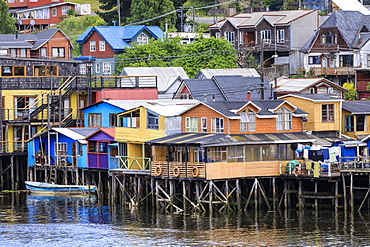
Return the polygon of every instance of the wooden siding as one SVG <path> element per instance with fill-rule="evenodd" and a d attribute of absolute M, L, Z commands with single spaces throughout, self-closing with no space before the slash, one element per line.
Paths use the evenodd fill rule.
<path fill-rule="evenodd" d="M 83 56 L 92 56 L 98 58 L 103 58 L 114 57 L 114 51 L 110 46 L 104 39 L 104 38 L 99 35 L 96 31 L 93 31 L 92 33 L 86 40 L 82 45 L 81 51 Z M 96 43 L 96 51 L 90 51 L 90 41 L 95 41 Z M 100 51 L 99 48 L 99 41 L 105 41 L 105 51 Z"/>
<path fill-rule="evenodd" d="M 137 89 L 133 88 L 134 89 L 104 89 L 99 92 L 96 92 L 96 98 L 99 99 L 106 100 L 104 99 L 115 100 L 151 100 L 158 99 L 158 90 L 159 89 L 155 88 L 150 89 L 142 88 Z"/>
<path fill-rule="evenodd" d="M 165 131 L 163 130 L 142 129 L 129 128 L 121 127 L 116 127 L 115 130 L 115 140 L 119 142 L 138 143 L 143 143 L 147 141 L 163 137 L 165 136 Z"/>
<path fill-rule="evenodd" d="M 264 162 L 242 162 L 228 163 L 224 162 L 208 163 L 206 165 L 206 179 L 209 180 L 220 179 L 241 178 L 248 177 L 271 176 L 280 176 L 280 169 L 281 161 L 266 161 Z"/>

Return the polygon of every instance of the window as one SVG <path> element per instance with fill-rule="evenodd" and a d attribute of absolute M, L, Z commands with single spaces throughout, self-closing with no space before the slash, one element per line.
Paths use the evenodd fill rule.
<path fill-rule="evenodd" d="M 354 116 L 352 115 L 345 115 L 345 132 L 354 132 Z"/>
<path fill-rule="evenodd" d="M 186 125 L 185 130 L 187 132 L 198 132 L 198 118 L 196 117 L 186 117 L 185 122 L 186 120 L 185 127 Z"/>
<path fill-rule="evenodd" d="M 356 115 L 356 131 L 365 131 L 365 122 L 366 116 L 364 115 Z"/>
<path fill-rule="evenodd" d="M 105 41 L 101 41 L 100 39 L 99 44 L 99 50 L 101 51 L 105 51 Z"/>
<path fill-rule="evenodd" d="M 96 73 L 100 73 L 100 63 L 95 63 L 95 71 Z"/>
<path fill-rule="evenodd" d="M 95 52 L 96 50 L 96 41 L 90 41 L 90 50 L 91 52 Z"/>
<path fill-rule="evenodd" d="M 220 38 L 221 36 L 220 32 L 216 32 L 215 34 L 215 38 Z"/>
<path fill-rule="evenodd" d="M 111 74 L 111 63 L 109 62 L 104 62 L 103 65 L 103 74 Z"/>
<path fill-rule="evenodd" d="M 56 156 L 63 155 L 67 155 L 67 143 L 63 142 L 55 142 L 54 144 L 55 154 Z"/>
<path fill-rule="evenodd" d="M 108 153 L 108 146 L 109 142 L 93 141 L 89 141 L 88 143 L 88 147 L 89 153 L 97 153 L 104 154 Z"/>
<path fill-rule="evenodd" d="M 337 34 L 333 34 L 333 44 L 337 44 L 338 42 Z"/>
<path fill-rule="evenodd" d="M 26 57 L 26 49 L 22 48 L 20 50 L 20 57 Z"/>
<path fill-rule="evenodd" d="M 326 36 L 327 35 L 323 34 L 321 36 L 321 44 L 326 44 Z"/>
<path fill-rule="evenodd" d="M 368 54 L 367 57 L 367 67 L 370 67 L 370 54 Z"/>
<path fill-rule="evenodd" d="M 117 114 L 115 113 L 111 113 L 110 112 L 109 117 L 110 122 L 109 120 L 109 126 L 111 127 L 115 127 L 119 126 L 117 124 Z"/>
<path fill-rule="evenodd" d="M 277 42 L 280 43 L 284 43 L 285 39 L 285 33 L 283 29 L 281 30 L 277 30 Z"/>
<path fill-rule="evenodd" d="M 226 161 L 227 159 L 227 147 L 223 146 L 224 147 L 211 147 L 207 149 L 207 162 L 217 162 Z"/>
<path fill-rule="evenodd" d="M 155 114 L 147 110 L 147 129 L 159 129 L 159 119 L 158 115 Z"/>
<path fill-rule="evenodd" d="M 240 113 L 241 118 L 240 123 L 240 132 L 247 132 L 256 131 L 256 113 L 249 109 L 246 110 Z"/>
<path fill-rule="evenodd" d="M 80 64 L 79 68 L 80 70 L 80 74 L 82 75 L 86 75 L 86 64 Z"/>
<path fill-rule="evenodd" d="M 34 66 L 34 76 L 50 76 L 50 75 L 54 76 L 58 76 L 58 67 L 56 66 Z"/>
<path fill-rule="evenodd" d="M 41 49 L 40 47 L 40 58 L 47 58 L 47 51 L 46 47 L 42 47 Z"/>
<path fill-rule="evenodd" d="M 326 44 L 332 44 L 333 40 L 332 37 L 333 39 L 332 35 L 333 34 L 329 31 L 326 36 Z"/>
<path fill-rule="evenodd" d="M 320 57 L 318 56 L 309 56 L 308 60 L 309 58 L 309 64 L 320 64 Z"/>
<path fill-rule="evenodd" d="M 137 40 L 137 44 L 140 45 L 148 44 L 148 39 L 147 35 L 144 34 L 144 33 L 140 33 L 142 34 L 138 35 Z"/>
<path fill-rule="evenodd" d="M 278 117 L 277 116 L 276 125 L 276 130 L 291 130 L 292 128 L 292 112 L 288 109 L 284 107 L 282 108 L 281 108 L 276 112 Z"/>
<path fill-rule="evenodd" d="M 271 41 L 271 30 L 263 30 L 265 31 L 261 31 L 261 37 L 262 41 L 266 43 L 270 43 Z"/>
<path fill-rule="evenodd" d="M 224 119 L 222 118 L 212 118 L 211 121 L 211 132 L 214 133 L 223 133 L 224 131 Z"/>
<path fill-rule="evenodd" d="M 224 35 L 225 36 L 227 41 L 230 43 L 234 43 L 235 39 L 234 34 L 234 32 L 225 32 Z"/>
<path fill-rule="evenodd" d="M 325 104 L 323 105 L 322 106 L 322 122 L 334 122 L 334 104 Z"/>
<path fill-rule="evenodd" d="M 69 6 L 63 6 L 62 9 L 62 15 L 67 15 L 69 10 L 72 8 Z"/>
<path fill-rule="evenodd" d="M 17 49 L 13 48 L 11 48 L 10 51 L 10 56 L 12 57 L 16 57 L 17 55 Z"/>
<path fill-rule="evenodd" d="M 1 66 L 1 73 L 0 75 L 5 77 L 6 76 L 26 76 L 26 70 L 25 66 Z"/>
<path fill-rule="evenodd" d="M 60 58 L 64 58 L 65 56 L 65 48 L 63 47 L 53 47 L 52 50 L 52 57 L 55 58 L 59 57 Z"/>
<path fill-rule="evenodd" d="M 207 118 L 206 117 L 202 117 L 201 119 L 201 123 L 202 133 L 206 133 L 207 131 Z"/>
<path fill-rule="evenodd" d="M 340 55 L 339 58 L 339 66 L 342 67 L 353 67 L 353 55 Z"/>
<path fill-rule="evenodd" d="M 27 118 L 30 110 L 29 109 L 35 110 L 36 106 L 33 102 L 35 101 L 36 97 L 34 96 L 15 96 L 14 99 L 14 107 L 15 111 L 14 114 L 14 118 L 19 119 L 23 119 Z"/>
<path fill-rule="evenodd" d="M 102 125 L 102 118 L 101 113 L 89 113 L 88 116 L 88 127 L 101 127 Z"/>
<path fill-rule="evenodd" d="M 53 17 L 57 16 L 57 8 L 52 8 L 51 11 L 52 11 L 52 15 Z"/>
<path fill-rule="evenodd" d="M 328 88 L 326 87 L 317 87 L 317 94 L 328 94 Z"/>

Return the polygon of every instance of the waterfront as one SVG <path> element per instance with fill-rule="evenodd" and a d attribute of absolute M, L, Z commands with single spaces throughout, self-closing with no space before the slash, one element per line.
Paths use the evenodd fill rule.
<path fill-rule="evenodd" d="M 0 195 L 0 242 L 2 246 L 117 246 L 212 245 L 289 246 L 340 246 L 344 245 L 357 246 L 370 246 L 370 220 L 369 211 L 362 210 L 361 215 L 356 211 L 352 214 L 341 211 L 337 213 L 333 210 L 294 210 L 270 212 L 252 210 L 247 213 L 213 214 L 213 215 L 194 213 L 178 214 L 152 211 L 145 208 L 138 210 L 124 210 L 114 209 L 99 204 L 95 197 L 64 197 L 28 195 L 24 193 L 11 193 Z"/>

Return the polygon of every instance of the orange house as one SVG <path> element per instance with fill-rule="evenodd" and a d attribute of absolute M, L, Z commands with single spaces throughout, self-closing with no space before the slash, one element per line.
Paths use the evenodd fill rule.
<path fill-rule="evenodd" d="M 296 107 L 287 101 L 283 100 L 252 100 L 254 101 L 229 102 L 201 102 L 188 110 L 182 114 L 182 132 L 213 133 L 236 134 L 271 133 L 299 132 L 303 131 L 303 122 L 306 119 L 307 113 Z"/>

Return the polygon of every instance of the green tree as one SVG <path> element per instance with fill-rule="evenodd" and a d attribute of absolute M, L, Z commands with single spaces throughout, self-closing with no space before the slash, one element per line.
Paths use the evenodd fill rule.
<path fill-rule="evenodd" d="M 279 11 L 283 5 L 283 0 L 265 0 L 264 3 L 265 6 L 269 6 L 269 10 L 272 11 Z"/>
<path fill-rule="evenodd" d="M 127 22 L 135 22 L 149 19 L 169 12 L 174 10 L 175 8 L 172 1 L 170 0 L 132 0 L 130 9 L 130 13 L 131 17 L 127 18 Z M 176 11 L 175 13 L 156 19 L 147 22 L 142 24 L 153 26 L 160 26 L 164 31 L 165 27 L 166 21 L 168 22 L 168 28 L 171 28 L 175 27 L 176 21 Z"/>
<path fill-rule="evenodd" d="M 12 34 L 16 32 L 16 25 L 15 27 L 16 20 L 9 15 L 8 11 L 8 7 L 7 3 L 3 0 L 0 0 L 0 34 Z"/>
<path fill-rule="evenodd" d="M 65 19 L 56 26 L 61 29 L 66 35 L 70 37 L 71 40 L 74 47 L 72 54 L 75 57 L 80 56 L 80 45 L 75 42 L 80 35 L 86 30 L 86 28 L 94 26 L 103 26 L 107 24 L 98 16 L 69 16 L 69 17 Z"/>
<path fill-rule="evenodd" d="M 183 47 L 180 43 L 180 39 L 176 39 L 153 40 L 150 41 L 149 44 L 143 45 L 133 45 L 132 47 L 126 48 L 125 52 L 116 56 L 116 66 L 118 75 L 124 67 L 164 67 L 171 66 L 171 61 L 173 56 L 176 56 L 182 53 Z"/>
<path fill-rule="evenodd" d="M 357 90 L 354 86 L 354 83 L 348 83 L 348 82 L 343 84 L 343 87 L 349 91 L 345 93 L 344 92 L 345 99 L 348 100 L 356 100 L 357 96 Z"/>
<path fill-rule="evenodd" d="M 112 25 L 112 21 L 118 21 L 117 0 L 98 0 L 100 4 L 100 7 L 101 11 L 96 11 L 96 12 L 108 25 Z M 132 0 L 120 0 L 120 9 L 121 25 L 125 23 L 127 23 L 127 18 L 130 17 L 130 8 Z"/>
<path fill-rule="evenodd" d="M 236 67 L 237 58 L 236 57 L 234 47 L 225 40 L 223 39 L 217 39 L 212 37 L 210 38 L 201 38 L 195 41 L 194 43 L 186 45 L 183 54 L 183 56 L 173 61 L 174 66 L 182 66 L 190 78 L 195 76 L 197 72 L 201 69 L 231 68 Z"/>
<path fill-rule="evenodd" d="M 285 9 L 283 10 L 295 10 L 299 9 L 299 0 L 285 0 L 283 8 Z"/>

